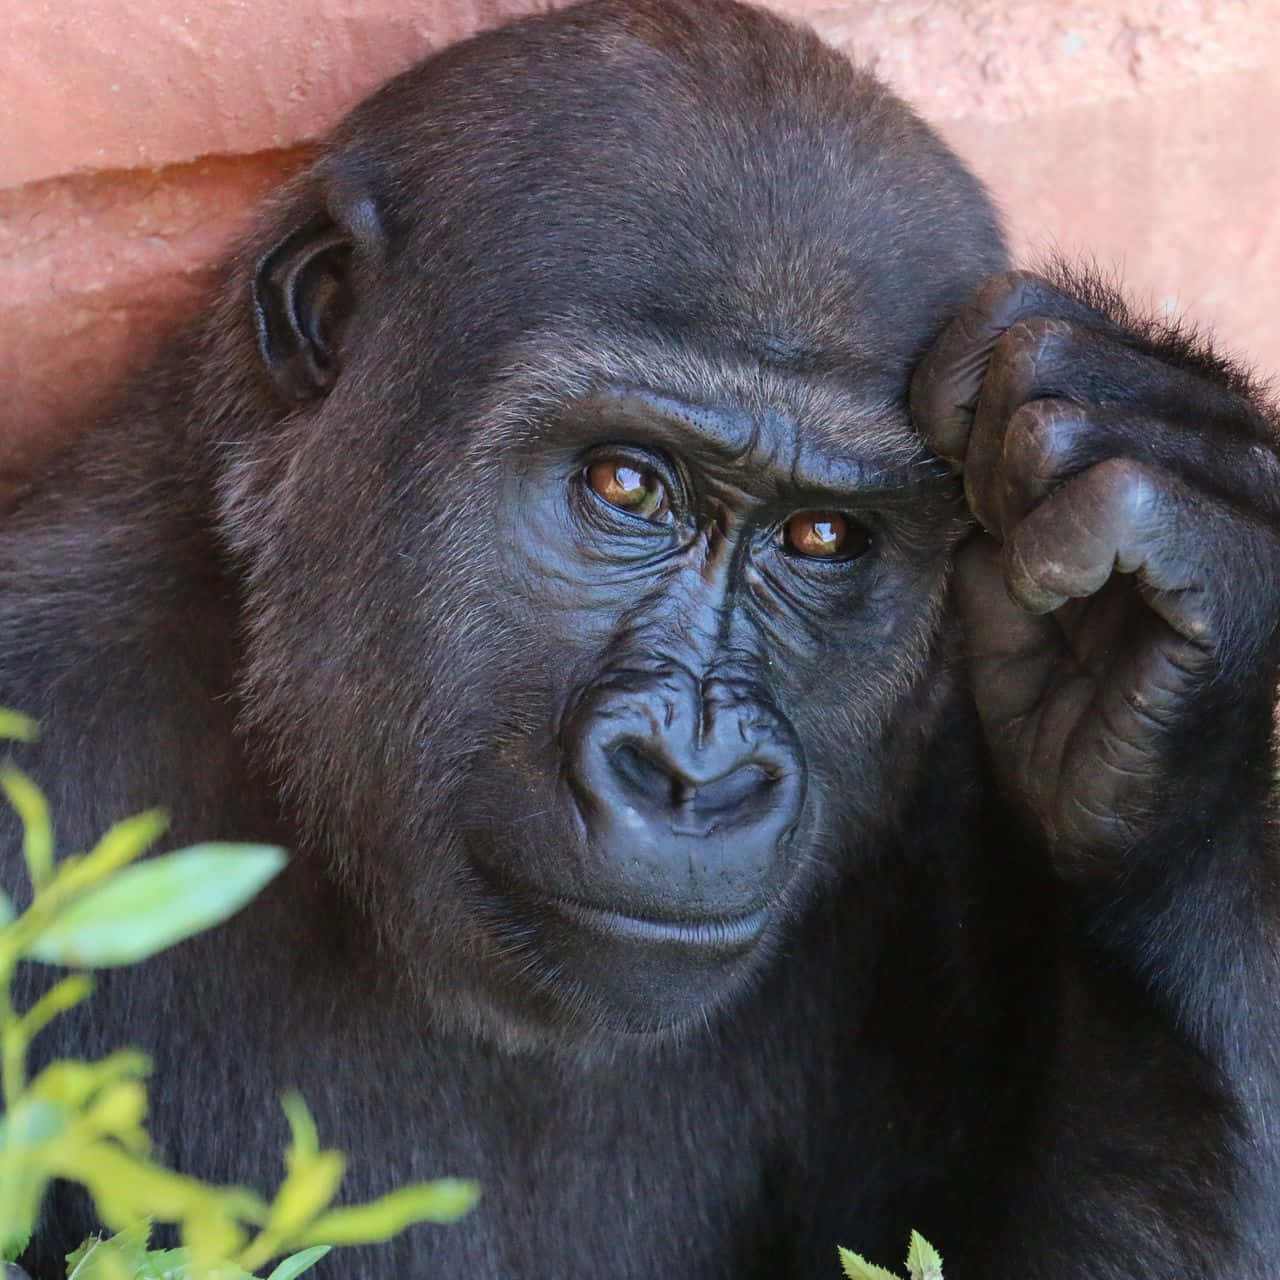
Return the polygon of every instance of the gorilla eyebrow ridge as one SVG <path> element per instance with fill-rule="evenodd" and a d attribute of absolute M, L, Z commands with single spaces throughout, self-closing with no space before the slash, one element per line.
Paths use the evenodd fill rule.
<path fill-rule="evenodd" d="M 774 466 L 784 490 L 865 496 L 874 493 L 906 495 L 954 483 L 949 469 L 937 460 L 910 423 L 905 398 L 882 379 L 798 376 L 750 358 L 738 360 L 719 352 L 713 360 L 696 346 L 649 333 L 620 332 L 571 316 L 531 332 L 502 351 L 491 391 L 469 414 L 483 429 L 470 432 L 468 450 L 477 468 L 498 467 L 508 450 L 526 447 L 572 424 L 618 425 L 629 408 L 636 431 L 668 435 L 674 445 L 694 434 L 714 453 L 740 458 L 763 424 L 785 429 L 786 449 L 778 449 Z"/>
<path fill-rule="evenodd" d="M 869 492 L 898 492 L 934 485 L 943 477 L 943 468 L 932 465 L 921 441 L 913 439 L 901 410 L 881 403 L 833 402 L 813 406 L 803 414 L 770 404 L 756 407 L 688 401 L 668 393 L 633 387 L 616 387 L 593 392 L 570 407 L 569 416 L 576 421 L 597 418 L 606 426 L 634 424 L 638 429 L 671 437 L 676 444 L 693 436 L 701 446 L 730 462 L 749 461 L 773 473 L 782 489 L 863 496 Z M 826 423 L 825 431 L 800 421 L 801 416 Z M 841 439 L 843 425 L 848 438 Z"/>

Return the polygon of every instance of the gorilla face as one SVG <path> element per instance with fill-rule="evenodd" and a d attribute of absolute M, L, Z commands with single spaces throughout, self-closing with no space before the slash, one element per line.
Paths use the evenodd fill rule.
<path fill-rule="evenodd" d="M 757 11 L 700 6 L 699 19 L 724 31 L 649 29 L 669 8 L 598 5 L 557 22 L 487 35 L 405 75 L 359 109 L 247 259 L 260 355 L 294 412 L 258 439 L 227 445 L 222 485 L 224 533 L 248 570 L 246 717 L 304 824 L 370 914 L 398 967 L 437 1005 L 507 1038 L 575 1028 L 650 1033 L 704 1018 L 759 974 L 814 891 L 866 847 L 874 823 L 888 820 L 898 741 L 933 655 L 950 550 L 963 525 L 957 481 L 926 453 L 905 412 L 909 369 L 952 309 L 1004 259 L 993 216 L 975 183 L 910 112 L 810 36 Z M 538 56 L 544 30 L 556 57 Z"/>
<path fill-rule="evenodd" d="M 520 632 L 522 715 L 491 758 L 477 765 L 471 795 L 503 797 L 503 806 L 463 805 L 469 866 L 484 883 L 498 930 L 512 936 L 531 973 L 609 1021 L 636 1028 L 677 1022 L 724 1000 L 767 959 L 780 931 L 869 818 L 863 798 L 880 794 L 886 760 L 885 725 L 910 692 L 929 647 L 949 545 L 959 524 L 953 483 L 916 451 L 905 426 L 840 388 L 816 396 L 810 383 L 777 375 L 766 399 L 753 404 L 745 393 L 707 403 L 706 390 L 727 380 L 705 373 L 700 401 L 663 389 L 605 385 L 572 400 L 501 458 L 505 481 L 496 519 L 507 627 Z"/>

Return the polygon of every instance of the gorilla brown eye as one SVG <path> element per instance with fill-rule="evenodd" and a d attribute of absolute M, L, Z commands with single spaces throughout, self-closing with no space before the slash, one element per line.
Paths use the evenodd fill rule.
<path fill-rule="evenodd" d="M 810 558 L 825 559 L 849 559 L 861 554 L 871 542 L 869 532 L 862 526 L 835 512 L 806 511 L 797 513 L 788 518 L 781 531 L 780 540 L 787 551 Z"/>
<path fill-rule="evenodd" d="M 661 520 L 669 510 L 666 487 L 655 473 L 629 461 L 617 459 L 605 459 L 592 464 L 586 470 L 587 483 L 598 496 L 613 507 L 650 520 Z"/>

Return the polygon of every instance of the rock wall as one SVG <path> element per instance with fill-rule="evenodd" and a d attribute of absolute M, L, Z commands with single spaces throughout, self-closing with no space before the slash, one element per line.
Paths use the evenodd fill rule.
<path fill-rule="evenodd" d="M 255 198 L 303 162 L 308 145 L 369 89 L 428 52 L 510 14 L 546 6 L 530 0 L 0 0 L 0 500 L 34 464 L 69 440 L 87 404 L 153 350 L 160 334 L 199 304 L 209 265 L 235 236 Z M 1020 257 L 1081 252 L 1118 271 L 1139 298 L 1156 307 L 1189 312 L 1266 370 L 1280 367 L 1280 0 L 1149 0 L 1063 5 L 1054 0 L 851 0 L 774 0 L 774 7 L 809 22 L 853 57 L 872 64 L 936 123 L 991 187 L 1004 210 Z"/>

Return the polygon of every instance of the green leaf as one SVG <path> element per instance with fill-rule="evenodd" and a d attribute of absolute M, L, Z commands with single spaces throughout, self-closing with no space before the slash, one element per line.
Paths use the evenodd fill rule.
<path fill-rule="evenodd" d="M 78 1248 L 66 1255 L 65 1262 L 68 1275 L 66 1280 L 82 1280 L 83 1274 L 83 1265 L 95 1250 L 104 1243 L 100 1237 L 93 1236 L 85 1239 Z"/>
<path fill-rule="evenodd" d="M 25 1249 L 33 1232 L 48 1179 L 41 1171 L 20 1167 L 0 1171 L 0 1261 L 15 1261 Z"/>
<path fill-rule="evenodd" d="M 910 1280 L 943 1280 L 942 1259 L 938 1253 L 918 1232 L 912 1231 L 906 1263 Z"/>
<path fill-rule="evenodd" d="M 309 1159 L 318 1153 L 319 1149 L 318 1135 L 314 1120 L 301 1094 L 295 1090 L 290 1090 L 283 1095 L 281 1102 L 292 1134 L 291 1159 Z"/>
<path fill-rule="evenodd" d="M 383 1242 L 413 1224 L 425 1221 L 444 1224 L 454 1222 L 472 1209 L 481 1194 L 478 1183 L 468 1180 L 446 1178 L 403 1188 L 365 1205 L 335 1209 L 317 1219 L 300 1236 L 299 1243 L 339 1245 Z"/>
<path fill-rule="evenodd" d="M 839 1247 L 838 1253 L 845 1276 L 850 1280 L 902 1280 L 894 1273 L 870 1263 L 860 1256 L 845 1248 Z"/>
<path fill-rule="evenodd" d="M 84 1106 L 99 1092 L 118 1082 L 143 1079 L 150 1072 L 150 1060 L 137 1050 L 119 1050 L 94 1063 L 73 1059 L 56 1059 L 38 1074 L 28 1087 L 28 1095 L 70 1110 L 78 1110 Z"/>
<path fill-rule="evenodd" d="M 126 1260 L 104 1240 L 86 1241 L 86 1248 L 70 1275 L 70 1280 L 137 1280 L 146 1273 L 139 1269 L 131 1268 Z"/>
<path fill-rule="evenodd" d="M 330 1246 L 321 1245 L 313 1247 L 294 1254 L 282 1260 L 272 1271 L 266 1280 L 294 1280 L 313 1266 L 330 1251 Z"/>
<path fill-rule="evenodd" d="M 337 1151 L 325 1151 L 290 1161 L 290 1170 L 271 1207 L 266 1229 L 282 1242 L 292 1239 L 294 1233 L 305 1227 L 319 1214 L 328 1208 L 336 1193 L 344 1172 L 345 1160 Z"/>
<path fill-rule="evenodd" d="M 59 1153 L 56 1175 L 82 1183 L 92 1195 L 100 1221 L 119 1230 L 135 1222 L 140 1216 L 149 1215 L 162 1222 L 181 1222 L 184 1226 L 184 1243 L 190 1244 L 186 1231 L 197 1221 L 202 1238 L 207 1239 L 212 1230 L 223 1231 L 222 1224 L 262 1221 L 267 1210 L 260 1197 L 244 1187 L 212 1187 L 186 1175 L 167 1170 L 129 1152 L 110 1141 L 78 1142 L 66 1145 Z"/>
<path fill-rule="evenodd" d="M 205 844 L 158 857 L 118 872 L 105 882 L 83 894 L 61 911 L 31 945 L 28 955 L 42 961 L 71 966 L 107 967 L 135 963 L 224 920 L 251 899 L 285 865 L 284 851 L 272 846 Z"/>
<path fill-rule="evenodd" d="M 144 1256 L 132 1280 L 191 1280 L 191 1273 L 189 1269 L 189 1255 L 187 1249 L 177 1248 L 168 1250 L 150 1250 Z"/>
<path fill-rule="evenodd" d="M 13 711 L 0 709 L 0 738 L 25 742 L 34 742 L 38 737 L 38 725 L 32 718 Z"/>
<path fill-rule="evenodd" d="M 114 1264 L 123 1264 L 126 1280 L 256 1280 L 239 1268 L 224 1263 L 211 1270 L 193 1268 L 189 1251 L 183 1248 L 164 1250 L 150 1250 L 127 1259 L 109 1248 L 111 1242 L 91 1237 L 80 1248 L 67 1257 L 67 1266 L 73 1268 L 83 1264 L 83 1269 L 71 1269 L 66 1280 L 111 1280 L 104 1264 L 108 1259 Z"/>
<path fill-rule="evenodd" d="M 210 1197 L 202 1204 L 196 1204 L 183 1216 L 181 1233 L 183 1246 L 188 1250 L 190 1268 L 203 1276 L 207 1272 L 216 1274 L 226 1263 L 226 1259 L 239 1256 L 246 1242 L 246 1233 L 240 1223 L 225 1211 L 225 1206 Z"/>
<path fill-rule="evenodd" d="M 68 1280 L 86 1280 L 102 1267 L 104 1255 L 112 1255 L 123 1264 L 130 1275 L 143 1276 L 147 1247 L 150 1237 L 150 1223 L 145 1219 L 132 1224 L 110 1238 L 91 1237 L 66 1258 Z"/>
<path fill-rule="evenodd" d="M 135 1280 L 193 1280 L 190 1268 L 189 1252 L 185 1247 L 166 1250 L 151 1250 L 146 1254 Z M 233 1268 L 226 1272 L 227 1277 L 244 1274 Z M 244 1280 L 252 1280 L 246 1276 Z"/>
<path fill-rule="evenodd" d="M 137 814 L 113 824 L 84 858 L 76 870 L 77 879 L 83 881 L 83 887 L 88 887 L 99 882 L 118 869 L 136 860 L 155 842 L 168 826 L 168 815 L 162 810 L 155 809 Z"/>
<path fill-rule="evenodd" d="M 0 1120 L 0 1152 L 24 1151 L 42 1146 L 66 1131 L 72 1115 L 66 1106 L 26 1094 Z"/>
<path fill-rule="evenodd" d="M 11 1262 L 21 1254 L 33 1232 L 50 1174 L 43 1160 L 53 1142 L 66 1132 L 71 1116 L 64 1108 L 26 1096 L 19 1100 L 0 1122 L 0 1258 Z"/>
<path fill-rule="evenodd" d="M 107 1239 L 92 1236 L 66 1258 L 69 1280 L 112 1280 L 115 1276 L 128 1280 L 197 1280 L 197 1273 L 192 1270 L 188 1251 L 184 1249 L 151 1250 L 146 1247 L 149 1239 L 149 1223 L 144 1220 Z M 217 1280 L 254 1280 L 236 1267 L 222 1266 L 216 1270 Z M 198 1280 L 211 1280 L 209 1273 L 198 1272 Z"/>
<path fill-rule="evenodd" d="M 50 881 L 53 869 L 53 832 L 46 799 L 34 782 L 25 774 L 13 766 L 0 767 L 0 787 L 21 819 L 24 830 L 23 852 L 31 882 L 36 889 L 41 889 Z"/>
<path fill-rule="evenodd" d="M 147 1095 L 145 1086 L 138 1080 L 116 1083 L 101 1091 L 81 1117 L 82 1125 L 96 1136 L 108 1136 L 136 1154 L 144 1155 L 149 1151 L 150 1143 L 142 1126 L 147 1112 Z"/>

